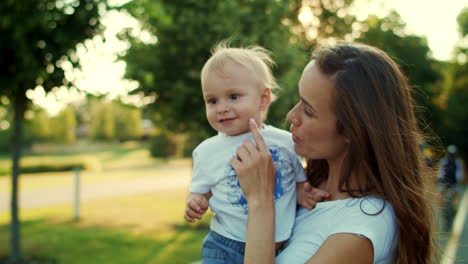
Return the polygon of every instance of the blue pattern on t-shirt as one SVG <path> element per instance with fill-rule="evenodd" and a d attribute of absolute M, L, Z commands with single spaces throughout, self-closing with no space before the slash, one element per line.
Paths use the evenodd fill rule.
<path fill-rule="evenodd" d="M 247 201 L 243 193 L 238 179 L 235 171 L 231 165 L 229 161 L 226 166 L 225 172 L 225 176 L 227 179 L 227 183 L 231 190 L 227 194 L 228 201 L 235 207 L 240 207 L 244 209 L 244 214 L 247 215 L 248 213 L 248 206 Z M 274 195 L 275 200 L 279 199 L 285 192 L 283 185 L 283 178 L 286 174 L 291 172 L 292 168 L 282 161 L 279 147 L 275 145 L 270 145 L 272 146 L 268 146 L 273 161 L 276 168 L 276 177 Z"/>

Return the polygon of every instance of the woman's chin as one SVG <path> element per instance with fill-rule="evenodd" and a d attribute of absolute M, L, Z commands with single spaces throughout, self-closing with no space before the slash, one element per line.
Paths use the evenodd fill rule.
<path fill-rule="evenodd" d="M 296 153 L 296 154 L 302 157 L 307 158 L 307 154 L 306 156 L 307 152 L 306 154 L 301 147 L 296 144 L 294 145 L 294 149 Z"/>

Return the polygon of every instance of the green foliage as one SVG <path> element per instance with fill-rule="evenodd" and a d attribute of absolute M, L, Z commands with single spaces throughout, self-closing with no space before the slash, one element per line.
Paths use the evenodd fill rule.
<path fill-rule="evenodd" d="M 116 138 L 120 141 L 135 140 L 140 139 L 143 133 L 142 124 L 142 116 L 141 109 L 131 106 L 120 104 L 114 103 L 115 110 L 117 118 L 115 120 L 116 134 Z"/>
<path fill-rule="evenodd" d="M 446 128 L 443 135 L 444 142 L 446 145 L 453 144 L 457 146 L 460 154 L 466 162 L 468 159 L 468 126 L 466 125 L 468 121 L 468 111 L 466 105 L 468 101 L 468 65 L 466 61 L 468 57 L 468 48 L 458 47 L 457 52 L 458 52 L 457 56 L 465 59 L 461 61 L 456 61 L 451 64 L 449 68 L 451 73 L 449 85 L 447 93 L 446 110 L 444 113 Z M 459 14 L 457 20 L 459 24 L 460 33 L 465 39 L 468 34 L 468 8 L 464 8 Z"/>
<path fill-rule="evenodd" d="M 31 110 L 30 112 L 32 116 L 26 123 L 26 135 L 31 137 L 32 141 L 37 143 L 44 142 L 66 143 L 69 144 L 76 142 L 75 130 L 76 126 L 76 120 L 74 108 L 70 105 L 69 105 L 56 116 L 52 117 L 49 117 L 45 110 L 39 108 Z"/>
<path fill-rule="evenodd" d="M 460 13 L 457 17 L 457 21 L 459 26 L 459 31 L 463 37 L 467 35 L 468 35 L 468 7 L 465 7 Z"/>
<path fill-rule="evenodd" d="M 10 114 L 8 110 L 8 103 L 7 105 L 8 99 L 5 97 L 0 97 L 0 99 L 4 99 L 0 101 L 0 153 L 10 153 L 11 149 L 11 118 Z M 2 106 L 2 101 L 3 101 L 6 100 L 6 101 Z"/>
<path fill-rule="evenodd" d="M 98 160 L 90 156 L 66 157 L 58 157 L 54 156 L 52 157 L 27 157 L 22 159 L 20 166 L 22 173 L 33 173 L 50 172 L 67 171 L 71 171 L 75 169 L 88 170 L 95 170 L 101 168 Z M 0 175 L 11 175 L 11 162 L 0 162 Z"/>
<path fill-rule="evenodd" d="M 127 63 L 127 77 L 139 81 L 140 87 L 134 91 L 157 95 L 157 99 L 152 110 L 162 117 L 159 122 L 163 128 L 176 132 L 193 132 L 204 131 L 207 135 L 214 132 L 206 120 L 200 84 L 200 70 L 210 55 L 210 50 L 217 42 L 229 38 L 234 45 L 260 45 L 272 51 L 273 57 L 279 66 L 274 68 L 274 72 L 286 94 L 297 86 L 295 82 L 308 56 L 298 48 L 299 43 L 294 44 L 292 40 L 291 25 L 286 21 L 292 14 L 292 1 L 272 1 L 268 0 L 248 1 L 224 1 L 210 0 L 206 1 L 188 0 L 181 4 L 177 1 L 163 0 L 159 1 L 137 0 L 128 3 L 124 8 L 142 23 L 143 27 L 157 37 L 157 43 L 144 43 L 128 34 L 125 36 L 132 44 L 124 58 Z M 286 112 L 282 111 L 270 111 L 270 122 L 276 123 L 284 118 Z M 288 105 L 286 99 L 283 104 Z"/>
<path fill-rule="evenodd" d="M 52 131 L 53 127 L 51 121 L 44 109 L 33 109 L 32 111 L 33 115 L 32 119 L 26 124 L 26 130 L 28 134 L 30 134 L 34 141 L 38 142 L 42 142 L 46 141 L 51 140 L 52 136 Z"/>
<path fill-rule="evenodd" d="M 13 169 L 12 173 L 11 240 L 11 254 L 12 262 L 19 262 L 21 258 L 19 231 L 20 224 L 18 214 L 18 178 L 20 173 L 18 166 L 23 146 L 23 128 L 24 114 L 28 107 L 29 100 L 26 96 L 26 91 L 40 85 L 48 92 L 55 86 L 70 85 L 64 77 L 64 70 L 60 67 L 66 60 L 76 65 L 76 55 L 72 50 L 79 43 L 96 34 L 100 30 L 99 16 L 106 7 L 106 0 L 75 0 L 69 1 L 59 0 L 18 1 L 12 0 L 0 1 L 0 34 L 3 38 L 0 42 L 0 48 L 2 55 L 0 62 L 0 96 L 6 96 L 11 102 L 13 112 L 12 151 L 12 159 Z"/>
<path fill-rule="evenodd" d="M 115 118 L 113 105 L 110 103 L 103 103 L 103 101 L 99 99 L 91 99 L 89 103 L 90 105 L 91 118 L 90 123 L 90 131 L 92 139 L 103 140 L 115 140 Z"/>
<path fill-rule="evenodd" d="M 0 47 L 3 55 L 0 64 L 0 94 L 13 98 L 20 96 L 24 97 L 27 89 L 33 88 L 38 84 L 43 86 L 47 92 L 54 87 L 63 85 L 64 75 L 63 69 L 59 65 L 72 54 L 71 50 L 79 43 L 97 33 L 100 28 L 98 7 L 105 8 L 104 1 L 92 0 L 59 1 L 51 0 L 29 1 L 21 1 L 5 0 L 0 3 L 0 32 L 2 36 Z M 22 17 L 22 23 L 17 22 L 18 17 Z"/>
<path fill-rule="evenodd" d="M 53 119 L 54 129 L 55 130 L 54 134 L 56 138 L 56 142 L 61 143 L 68 143 L 66 144 L 74 143 L 76 139 L 75 133 L 76 123 L 75 112 L 72 106 L 69 105 L 56 117 Z"/>
<path fill-rule="evenodd" d="M 91 98 L 89 103 L 90 107 L 91 116 L 90 120 L 91 138 L 99 140 L 104 140 L 108 141 L 117 140 L 121 141 L 134 140 L 141 138 L 143 132 L 142 127 L 142 117 L 141 109 L 131 106 L 121 104 L 115 101 L 110 102 L 106 102 L 101 98 Z"/>
<path fill-rule="evenodd" d="M 192 157 L 193 150 L 194 150 L 196 146 L 198 146 L 201 142 L 209 137 L 208 135 L 199 133 L 191 133 L 191 135 L 185 138 L 183 145 L 182 153 L 183 157 Z"/>
<path fill-rule="evenodd" d="M 468 81 L 465 77 L 465 83 L 461 86 L 454 86 L 447 101 L 447 107 L 446 114 L 448 118 L 447 123 L 447 130 L 446 140 L 447 144 L 453 144 L 457 146 L 461 155 L 462 155 L 465 160 L 468 160 L 468 141 L 467 137 L 468 133 L 468 113 L 466 106 L 467 101 L 468 103 Z M 468 75 L 468 71 L 466 71 L 465 76 L 467 76 Z"/>
<path fill-rule="evenodd" d="M 409 81 L 413 88 L 413 95 L 417 104 L 417 116 L 420 122 L 420 128 L 427 131 L 429 124 L 437 133 L 442 126 L 440 118 L 440 109 L 435 103 L 435 99 L 440 95 L 442 88 L 441 81 L 442 77 L 438 70 L 438 62 L 430 57 L 430 51 L 426 39 L 419 36 L 403 34 L 405 28 L 405 24 L 397 13 L 393 12 L 388 16 L 384 18 L 379 18 L 375 16 L 369 17 L 364 23 L 367 28 L 361 35 L 357 41 L 378 47 L 386 52 L 397 62 L 408 77 Z M 432 134 L 432 130 L 424 132 Z"/>
<path fill-rule="evenodd" d="M 161 133 L 161 134 L 155 136 L 151 138 L 150 147 L 150 152 L 152 157 L 161 158 L 167 158 L 175 155 L 176 153 L 176 146 L 175 142 L 171 139 L 169 135 L 165 133 Z"/>

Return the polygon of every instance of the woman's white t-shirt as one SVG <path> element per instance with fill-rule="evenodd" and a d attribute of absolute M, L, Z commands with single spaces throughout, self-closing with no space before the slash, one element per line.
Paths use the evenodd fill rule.
<path fill-rule="evenodd" d="M 318 203 L 316 207 L 312 210 L 308 210 L 304 208 L 298 209 L 292 234 L 285 246 L 276 259 L 276 264 L 302 264 L 308 261 L 317 251 L 327 238 L 334 234 L 341 233 L 351 233 L 362 236 L 367 237 L 372 243 L 374 251 L 374 264 L 389 264 L 394 262 L 398 237 L 398 232 L 394 210 L 389 202 L 375 197 L 363 197 L 361 198 L 351 198 Z"/>

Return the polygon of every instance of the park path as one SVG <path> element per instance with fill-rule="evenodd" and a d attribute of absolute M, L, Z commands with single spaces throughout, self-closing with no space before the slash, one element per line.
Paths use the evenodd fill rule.
<path fill-rule="evenodd" d="M 128 168 L 124 169 L 104 171 L 99 173 L 92 173 L 82 172 L 80 178 L 80 201 L 83 202 L 97 199 L 136 194 L 149 193 L 178 188 L 188 187 L 191 173 L 191 168 L 187 165 L 171 165 L 155 169 L 147 170 L 143 170 Z M 21 176 L 20 181 L 19 204 L 20 209 L 38 208 L 43 207 L 72 204 L 74 202 L 75 192 L 74 182 L 75 174 L 71 172 L 52 175 L 42 176 Z M 0 192 L 0 213 L 10 210 L 11 193 L 10 190 L 4 190 Z M 10 177 L 5 177 L 0 179 L 0 186 L 11 185 Z M 32 185 L 41 185 L 41 187 L 27 187 Z M 119 175 L 114 178 L 113 175 Z M 27 186 L 23 189 L 21 186 Z"/>

